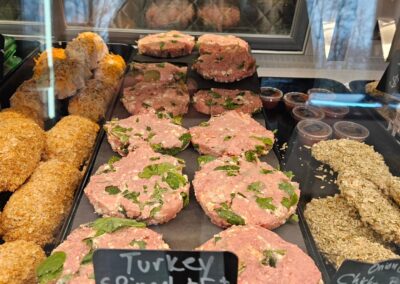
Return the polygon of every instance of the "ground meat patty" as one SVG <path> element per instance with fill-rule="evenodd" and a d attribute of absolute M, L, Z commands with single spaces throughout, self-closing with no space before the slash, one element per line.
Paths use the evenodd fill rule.
<path fill-rule="evenodd" d="M 0 121 L 0 191 L 14 191 L 24 183 L 34 171 L 38 165 L 45 148 L 46 139 L 44 131 L 35 123 L 31 119 L 14 117 L 12 114 L 8 114 L 3 112 L 0 118 L 3 117 Z"/>
<path fill-rule="evenodd" d="M 189 183 L 187 177 L 181 173 L 184 166 L 184 161 L 168 155 L 162 155 L 153 151 L 149 146 L 144 145 L 120 160 L 111 159 L 109 163 L 99 168 L 96 175 L 92 176 L 89 183 L 85 189 L 85 193 L 94 207 L 97 213 L 106 216 L 122 217 L 142 220 L 149 224 L 157 224 L 164 223 L 174 218 L 188 200 L 189 190 Z"/>
<path fill-rule="evenodd" d="M 190 133 L 192 137 L 192 142 L 195 148 L 201 153 L 216 156 L 228 155 L 231 156 L 238 156 L 244 153 L 260 155 L 265 154 L 271 149 L 274 142 L 274 134 L 256 121 L 248 114 L 245 114 L 234 111 L 228 111 L 221 115 L 213 117 L 207 122 L 202 123 L 198 126 L 190 128 Z"/>
<path fill-rule="evenodd" d="M 131 86 L 136 84 L 140 82 L 151 82 L 170 83 L 177 82 L 181 80 L 185 80 L 186 75 L 187 71 L 187 67 L 180 67 L 176 65 L 169 63 L 165 62 L 159 63 L 142 63 L 132 62 L 130 66 L 129 72 L 125 78 L 125 86 Z"/>
<path fill-rule="evenodd" d="M 220 114 L 228 110 L 237 110 L 244 113 L 253 113 L 260 110 L 262 107 L 262 103 L 260 97 L 256 94 L 250 91 L 237 90 L 219 89 L 212 88 L 211 90 L 201 90 L 196 93 L 193 98 L 194 106 L 196 110 L 202 113 L 214 115 Z"/>
<path fill-rule="evenodd" d="M 306 284 L 313 284 L 322 283 L 321 274 L 312 259 L 298 247 L 281 239 L 278 235 L 268 230 L 258 226 L 234 226 L 218 234 L 197 249 L 199 250 L 218 251 L 230 251 L 236 254 L 239 260 L 238 280 L 238 284 L 265 284 L 269 283 L 274 284 L 279 283 Z"/>
<path fill-rule="evenodd" d="M 212 53 L 216 52 L 220 52 L 227 48 L 238 46 L 249 52 L 250 50 L 249 44 L 245 41 L 235 36 L 229 35 L 206 34 L 204 34 L 198 38 L 197 45 L 199 46 L 199 50 L 200 54 Z"/>
<path fill-rule="evenodd" d="M 173 115 L 173 116 L 182 115 L 187 113 L 190 99 L 187 87 L 183 82 L 166 84 L 160 83 L 153 83 L 141 82 L 130 88 L 125 88 L 123 93 L 122 102 L 129 113 L 136 114 L 147 112 L 151 109 L 157 111 L 164 111 Z"/>
<path fill-rule="evenodd" d="M 157 28 L 168 28 L 185 29 L 194 18 L 195 12 L 193 5 L 187 1 L 177 0 L 179 1 L 174 0 L 172 1 L 163 1 L 153 2 L 147 10 L 145 16 L 146 23 L 148 27 L 152 29 Z"/>
<path fill-rule="evenodd" d="M 94 273 L 92 258 L 93 251 L 100 248 L 119 249 L 142 249 L 165 250 L 170 248 L 163 240 L 161 235 L 149 229 L 145 228 L 145 224 L 131 220 L 115 218 L 101 218 L 91 223 L 82 225 L 73 231 L 63 243 L 59 245 L 45 261 L 41 264 L 37 270 L 38 280 L 45 279 L 59 283 L 78 284 L 95 284 Z M 55 259 L 59 259 L 62 269 L 61 274 L 54 273 L 52 269 Z"/>
<path fill-rule="evenodd" d="M 0 284 L 15 284 L 36 283 L 35 269 L 46 257 L 44 252 L 41 247 L 31 242 L 21 240 L 10 242 L 0 245 Z"/>
<path fill-rule="evenodd" d="M 113 150 L 117 152 L 121 155 L 126 155 L 131 151 L 143 144 L 148 144 L 157 152 L 174 155 L 184 150 L 189 145 L 191 137 L 188 130 L 179 125 L 176 124 L 172 118 L 165 114 L 150 112 L 143 114 L 135 115 L 122 120 L 114 119 L 106 123 L 104 127 L 107 133 L 108 140 Z"/>
<path fill-rule="evenodd" d="M 187 55 L 191 53 L 195 44 L 195 40 L 194 37 L 177 31 L 170 31 L 165 33 L 153 34 L 149 35 L 142 38 L 138 40 L 138 46 L 139 54 L 165 58 L 166 57 L 178 57 Z"/>
<path fill-rule="evenodd" d="M 239 81 L 253 75 L 256 71 L 256 62 L 249 52 L 238 46 L 226 47 L 223 51 L 203 54 L 199 57 L 193 66 L 193 69 L 197 71 L 200 75 L 206 79 L 210 79 L 219 82 L 225 83 Z"/>
<path fill-rule="evenodd" d="M 238 7 L 226 4 L 220 4 L 218 5 L 213 3 L 211 4 L 207 4 L 201 7 L 198 12 L 198 16 L 202 21 L 204 25 L 214 28 L 220 32 L 225 29 L 234 27 L 238 25 L 240 21 L 240 11 Z"/>
<path fill-rule="evenodd" d="M 51 129 L 47 133 L 45 157 L 47 160 L 52 159 L 57 159 L 61 161 L 66 162 L 78 168 L 80 168 L 90 156 L 93 147 L 99 130 L 98 124 L 86 118 L 75 115 L 70 115 L 63 118 Z"/>
<path fill-rule="evenodd" d="M 300 193 L 298 184 L 292 181 L 283 173 L 273 168 L 265 162 L 251 162 L 247 161 L 243 158 L 232 157 L 222 157 L 203 165 L 200 171 L 196 172 L 193 182 L 196 197 L 206 214 L 210 217 L 212 222 L 218 226 L 225 227 L 232 225 L 242 225 L 246 224 L 259 225 L 269 229 L 274 229 L 285 223 L 288 218 L 295 213 Z"/>

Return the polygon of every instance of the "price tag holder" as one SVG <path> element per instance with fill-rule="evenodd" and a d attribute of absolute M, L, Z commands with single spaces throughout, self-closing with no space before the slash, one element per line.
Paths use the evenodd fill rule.
<path fill-rule="evenodd" d="M 393 55 L 387 68 L 378 84 L 377 89 L 383 92 L 390 94 L 400 93 L 400 50 L 397 50 Z"/>
<path fill-rule="evenodd" d="M 392 260 L 389 260 L 373 264 L 369 264 L 350 260 L 346 260 L 341 266 L 335 275 L 333 279 L 332 284 L 400 284 L 400 259 L 396 259 Z"/>
<path fill-rule="evenodd" d="M 237 284 L 238 263 L 238 259 L 236 255 L 230 252 L 177 251 L 141 250 L 122 250 L 101 249 L 94 251 L 93 260 L 96 284 L 212 284 Z"/>

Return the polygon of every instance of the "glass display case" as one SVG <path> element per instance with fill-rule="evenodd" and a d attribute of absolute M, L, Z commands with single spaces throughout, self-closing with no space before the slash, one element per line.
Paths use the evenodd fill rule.
<path fill-rule="evenodd" d="M 351 273 L 388 283 L 397 276 L 377 268 L 398 265 L 400 234 L 400 79 L 400 1 L 355 1 L 301 0 L 111 0 L 56 0 L 14 1 L 0 0 L 0 107 L 0 283 L 308 283 L 352 283 Z M 140 262 L 126 270 L 120 269 L 133 260 L 133 252 Z M 213 257 L 215 266 L 206 267 L 206 256 Z"/>

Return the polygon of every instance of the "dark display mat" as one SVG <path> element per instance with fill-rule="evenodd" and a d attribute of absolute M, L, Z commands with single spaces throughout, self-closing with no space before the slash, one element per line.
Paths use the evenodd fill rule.
<path fill-rule="evenodd" d="M 35 54 L 39 51 L 40 43 L 39 41 L 21 40 L 17 39 L 16 41 L 17 49 L 15 55 L 21 58 L 21 62 L 15 67 L 6 74 L 3 74 L 3 63 L 5 62 L 0 61 L 2 66 L 0 74 L 0 83 L 1 83 L 9 78 L 11 78 L 18 68 L 21 66 Z"/>
<path fill-rule="evenodd" d="M 317 248 L 304 217 L 303 212 L 307 203 L 312 199 L 322 197 L 331 196 L 339 192 L 335 182 L 337 175 L 329 173 L 329 167 L 324 165 L 325 172 L 316 169 L 322 164 L 312 158 L 309 147 L 305 147 L 298 141 L 295 129 L 296 122 L 285 108 L 282 100 L 276 109 L 270 110 L 266 110 L 266 123 L 268 128 L 278 130 L 278 149 L 277 153 L 281 163 L 281 167 L 285 170 L 291 170 L 295 175 L 294 180 L 301 184 L 301 196 L 298 208 L 299 219 L 301 228 L 309 254 L 311 255 L 318 266 L 323 276 L 325 283 L 330 283 L 336 270 L 332 265 L 326 262 L 321 253 Z M 397 156 L 400 152 L 400 146 L 394 139 L 385 129 L 382 124 L 382 119 L 373 109 L 351 108 L 349 113 L 345 118 L 337 120 L 346 120 L 355 122 L 363 125 L 369 129 L 370 135 L 365 142 L 370 145 L 373 145 L 376 151 L 382 154 L 392 173 L 398 177 L 400 174 L 400 161 Z M 266 77 L 261 79 L 261 86 L 271 86 L 281 89 L 284 93 L 292 91 L 306 92 L 311 88 L 324 88 L 332 91 L 336 93 L 347 93 L 351 95 L 348 89 L 343 85 L 337 81 L 326 79 L 302 78 L 284 78 Z M 315 177 L 315 175 L 327 175 L 324 181 Z M 282 147 L 284 143 L 287 143 L 287 147 Z M 336 121 L 330 121 L 331 124 Z"/>
<path fill-rule="evenodd" d="M 169 244 L 172 249 L 181 250 L 191 250 L 202 244 L 213 236 L 223 230 L 212 223 L 203 211 L 195 198 L 192 185 L 190 191 L 190 201 L 188 206 L 178 213 L 177 217 L 165 224 L 148 227 L 162 234 L 165 241 Z M 72 225 L 71 229 L 75 229 L 80 225 L 94 220 L 100 217 L 94 211 L 93 207 L 85 195 L 83 195 L 78 206 Z M 306 252 L 306 247 L 298 223 L 288 223 L 274 230 L 274 231 L 284 239 L 299 246 L 302 250 Z M 195 173 L 198 169 L 197 158 L 200 154 L 190 145 L 187 149 L 176 156 L 186 161 L 186 166 L 184 172 L 192 182 Z M 191 104 L 188 112 L 183 118 L 183 127 L 188 128 L 197 125 L 204 121 L 208 120 L 210 116 L 197 112 Z M 101 144 L 96 160 L 94 164 L 94 169 L 107 162 L 110 157 L 116 154 L 112 150 L 105 136 Z M 120 101 L 118 101 L 113 112 L 112 117 L 125 118 L 130 115 L 125 109 Z M 279 167 L 279 161 L 273 151 L 260 159 L 267 162 L 275 167 Z M 258 113 L 253 116 L 260 124 L 265 125 L 265 119 L 263 113 Z M 259 91 L 259 81 L 257 80 L 252 88 Z M 199 89 L 207 89 L 208 85 L 198 84 Z M 171 62 L 167 59 L 160 59 L 156 62 Z M 238 89 L 243 89 L 247 86 L 242 84 Z M 191 79 L 190 72 L 187 79 Z M 208 82 L 212 87 L 214 83 Z M 132 59 L 136 58 L 133 55 Z"/>
<path fill-rule="evenodd" d="M 93 169 L 93 165 L 105 133 L 101 127 L 96 139 L 91 155 L 84 167 L 84 175 L 75 193 L 73 203 L 69 213 L 61 225 L 57 235 L 56 234 L 54 243 L 47 245 L 45 248 L 46 253 L 50 253 L 65 237 L 67 233 L 66 231 L 70 226 L 77 204 L 81 197 L 85 185 Z M 31 54 L 31 55 L 13 75 L 0 86 L 0 103 L 2 108 L 9 107 L 9 100 L 19 85 L 33 76 L 34 58 L 38 53 Z M 117 54 L 122 56 L 126 62 L 129 60 L 131 54 L 132 48 L 131 46 L 123 44 L 107 44 L 111 53 Z M 45 122 L 45 130 L 49 129 L 59 120 L 64 116 L 68 115 L 67 108 L 68 100 L 58 101 L 58 104 L 56 118 Z M 118 90 L 114 96 L 108 107 L 105 118 L 106 120 L 110 119 L 112 110 L 117 100 L 118 95 L 122 86 L 122 79 Z M 3 209 L 12 193 L 8 192 L 0 192 L 0 212 Z M 53 43 L 53 47 L 66 47 L 66 42 Z M 99 122 L 100 126 L 102 126 L 103 122 Z M 0 237 L 0 243 L 2 241 Z"/>

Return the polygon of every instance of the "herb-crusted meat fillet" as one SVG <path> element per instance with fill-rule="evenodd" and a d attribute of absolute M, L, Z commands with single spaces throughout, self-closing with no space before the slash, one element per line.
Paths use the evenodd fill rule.
<path fill-rule="evenodd" d="M 157 57 L 165 58 L 172 57 L 179 57 L 187 55 L 191 53 L 194 47 L 195 43 L 194 37 L 177 31 L 169 31 L 169 32 L 154 34 L 150 34 L 138 40 L 138 46 L 139 54 L 142 54 Z"/>
<path fill-rule="evenodd" d="M 212 222 L 218 226 L 225 227 L 232 225 L 242 225 L 246 224 L 259 225 L 268 229 L 274 229 L 285 223 L 290 216 L 295 213 L 300 194 L 298 183 L 293 182 L 283 173 L 273 168 L 265 162 L 249 162 L 242 158 L 221 157 L 214 160 L 203 165 L 200 171 L 196 172 L 193 184 L 195 191 L 196 197 L 206 214 L 210 217 Z"/>
<path fill-rule="evenodd" d="M 150 113 L 141 114 L 132 116 L 125 119 L 114 119 L 106 123 L 104 127 L 107 133 L 108 140 L 113 150 L 124 156 L 144 143 L 149 145 L 157 152 L 174 155 L 183 150 L 189 145 L 191 137 L 188 130 L 179 125 L 177 125 L 173 118 L 171 118 L 167 115 L 160 113 L 148 112 Z"/>
<path fill-rule="evenodd" d="M 153 83 L 141 82 L 130 88 L 125 88 L 122 99 L 121 98 L 123 104 L 129 113 L 136 114 L 147 112 L 151 109 L 157 111 L 164 111 L 175 116 L 187 113 L 190 99 L 188 90 L 186 85 L 182 82 L 165 84 L 166 83 L 155 82 Z"/>
<path fill-rule="evenodd" d="M 378 235 L 370 228 L 365 225 L 361 220 L 356 209 L 349 204 L 342 196 L 337 195 L 330 197 L 319 199 L 314 199 L 308 203 L 304 212 L 309 227 L 318 247 L 323 253 L 328 260 L 338 268 L 346 259 L 350 259 L 373 263 L 389 259 L 398 258 L 392 251 L 386 248 L 380 243 Z"/>
<path fill-rule="evenodd" d="M 142 249 L 165 250 L 170 248 L 162 239 L 161 235 L 149 229 L 145 228 L 145 224 L 131 220 L 116 218 L 101 218 L 91 223 L 85 224 L 74 230 L 63 243 L 59 245 L 45 261 L 41 263 L 37 270 L 37 276 L 39 281 L 46 281 L 69 284 L 77 283 L 82 284 L 95 284 L 94 271 L 92 260 L 94 250 L 102 248 L 107 249 Z M 54 269 L 59 269 L 61 273 L 54 273 Z"/>
<path fill-rule="evenodd" d="M 298 247 L 281 239 L 278 235 L 268 230 L 258 226 L 248 225 L 244 226 L 234 226 L 218 234 L 197 249 L 199 250 L 210 251 L 229 251 L 235 253 L 238 257 L 239 261 L 238 276 L 238 284 L 274 284 L 281 283 L 304 284 L 315 284 L 322 283 L 321 274 L 312 259 Z"/>
<path fill-rule="evenodd" d="M 250 53 L 239 46 L 235 46 L 229 47 L 217 52 L 207 53 L 202 54 L 197 60 L 192 67 L 195 70 L 204 78 L 224 83 L 235 82 L 251 76 L 256 72 L 256 62 Z"/>
<path fill-rule="evenodd" d="M 181 173 L 185 163 L 181 160 L 167 155 L 162 155 L 153 151 L 149 146 L 145 145 L 130 153 L 118 161 L 111 159 L 109 163 L 99 168 L 96 175 L 92 176 L 89 183 L 85 189 L 85 193 L 94 207 L 97 213 L 106 216 L 110 216 L 130 218 L 144 221 L 149 224 L 157 224 L 164 223 L 174 218 L 188 201 L 189 191 L 189 183 L 187 177 Z"/>
<path fill-rule="evenodd" d="M 210 90 L 201 90 L 196 93 L 193 98 L 194 104 L 195 109 L 201 113 L 215 115 L 220 114 L 228 110 L 237 110 L 244 113 L 253 113 L 260 110 L 262 108 L 262 104 L 261 100 L 258 95 L 250 91 L 241 90 L 237 90 L 219 89 L 213 88 Z"/>
<path fill-rule="evenodd" d="M 140 82 L 150 82 L 171 83 L 180 81 L 185 79 L 187 71 L 187 67 L 180 67 L 176 65 L 167 62 L 157 63 L 142 63 L 132 62 L 129 67 L 129 71 L 125 79 L 125 85 L 130 86 L 134 85 Z"/>
<path fill-rule="evenodd" d="M 267 153 L 271 149 L 274 142 L 274 134 L 256 121 L 250 115 L 234 111 L 228 111 L 219 116 L 211 117 L 210 121 L 202 123 L 198 126 L 190 128 L 190 133 L 192 137 L 192 144 L 197 148 L 200 153 L 216 156 L 228 155 L 231 156 L 238 156 L 246 152 L 258 155 L 262 155 Z"/>
<path fill-rule="evenodd" d="M 35 269 L 46 257 L 44 252 L 41 247 L 31 242 L 20 240 L 17 241 L 9 242 L 0 245 L 0 284 L 15 284 L 36 283 Z"/>
<path fill-rule="evenodd" d="M 21 117 L 17 117 L 9 112 L 1 112 L 0 117 L 0 191 L 14 191 L 26 181 L 38 165 L 45 148 L 46 139 L 44 131 L 35 123 L 30 119 Z"/>

